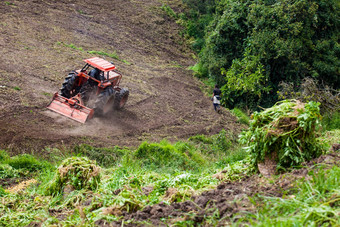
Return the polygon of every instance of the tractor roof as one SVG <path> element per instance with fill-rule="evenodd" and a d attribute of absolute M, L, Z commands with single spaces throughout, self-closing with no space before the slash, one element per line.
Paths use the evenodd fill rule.
<path fill-rule="evenodd" d="M 108 71 L 114 70 L 116 67 L 111 63 L 101 58 L 97 57 L 92 57 L 94 58 L 85 59 L 84 61 L 94 67 L 99 69 L 100 70 L 105 72 Z"/>

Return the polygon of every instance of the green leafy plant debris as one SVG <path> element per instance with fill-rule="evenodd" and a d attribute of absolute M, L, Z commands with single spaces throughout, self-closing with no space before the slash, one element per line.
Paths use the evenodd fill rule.
<path fill-rule="evenodd" d="M 79 190 L 84 189 L 88 189 L 95 190 L 100 182 L 100 172 L 101 168 L 96 165 L 95 161 L 90 160 L 85 157 L 73 157 L 64 160 L 58 168 L 54 179 L 51 181 L 46 190 L 48 194 L 54 195 L 60 193 L 64 188 L 67 185 L 71 186 L 73 190 L 74 189 Z"/>
<path fill-rule="evenodd" d="M 242 133 L 240 137 L 240 142 L 246 145 L 245 149 L 252 155 L 252 162 L 255 166 L 259 163 L 264 161 L 266 157 L 272 157 L 277 163 L 277 168 L 285 168 L 299 165 L 303 162 L 319 156 L 322 152 L 322 147 L 317 138 L 320 123 L 319 104 L 315 102 L 311 102 L 305 104 L 295 100 L 286 100 L 276 104 L 272 107 L 261 112 L 255 112 L 252 117 L 249 130 Z"/>

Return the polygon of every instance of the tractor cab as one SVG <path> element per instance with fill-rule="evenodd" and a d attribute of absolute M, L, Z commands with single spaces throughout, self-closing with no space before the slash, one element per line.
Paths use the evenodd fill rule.
<path fill-rule="evenodd" d="M 114 71 L 116 68 L 114 64 L 98 57 L 94 57 L 92 58 L 83 60 L 87 63 L 87 64 L 79 71 L 92 77 L 88 79 L 94 79 L 98 81 L 96 82 L 106 82 L 110 81 L 111 84 L 112 82 L 114 86 L 118 86 L 122 77 L 120 73 Z"/>

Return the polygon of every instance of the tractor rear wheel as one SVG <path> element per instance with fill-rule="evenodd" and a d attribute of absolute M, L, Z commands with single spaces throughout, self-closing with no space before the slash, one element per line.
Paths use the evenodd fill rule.
<path fill-rule="evenodd" d="M 110 112 L 113 108 L 115 97 L 115 92 L 113 88 L 112 87 L 108 87 L 102 91 L 98 96 L 94 104 L 94 106 L 95 114 L 100 115 L 105 115 Z"/>
<path fill-rule="evenodd" d="M 69 98 L 75 96 L 79 91 L 81 87 L 79 86 L 77 86 L 77 79 L 78 79 L 76 74 L 72 72 L 68 74 L 68 75 L 65 79 L 60 90 L 60 94 L 64 97 Z"/>
<path fill-rule="evenodd" d="M 114 102 L 114 107 L 117 111 L 118 110 L 122 109 L 125 105 L 128 99 L 129 94 L 129 90 L 125 88 L 123 88 L 118 92 L 116 92 Z"/>

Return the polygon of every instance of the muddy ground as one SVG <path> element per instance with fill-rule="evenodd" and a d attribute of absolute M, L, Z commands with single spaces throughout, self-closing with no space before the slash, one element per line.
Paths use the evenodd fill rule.
<path fill-rule="evenodd" d="M 53 147 L 66 148 L 78 143 L 84 143 L 100 146 L 138 146 L 142 140 L 159 141 L 165 138 L 171 141 L 182 139 L 198 134 L 215 134 L 224 128 L 232 133 L 238 134 L 242 126 L 237 121 L 226 109 L 222 114 L 216 114 L 213 110 L 211 101 L 202 91 L 203 84 L 193 77 L 187 67 L 194 64 L 193 54 L 188 47 L 185 40 L 179 35 L 181 27 L 160 8 L 164 3 L 178 8 L 181 1 L 147 0 L 100 0 L 96 1 L 84 0 L 51 0 L 47 1 L 27 0 L 22 1 L 10 0 L 0 2 L 0 149 L 5 149 L 12 153 L 23 153 L 44 154 L 44 147 Z M 106 118 L 96 118 L 85 124 L 80 124 L 50 111 L 45 108 L 51 100 L 53 94 L 59 89 L 64 78 L 70 71 L 81 68 L 83 64 L 82 59 L 98 56 L 113 62 L 124 76 L 120 86 L 129 88 L 131 94 L 125 109 L 114 113 Z M 121 60 L 89 53 L 89 51 L 101 51 L 109 54 L 116 53 Z"/>

